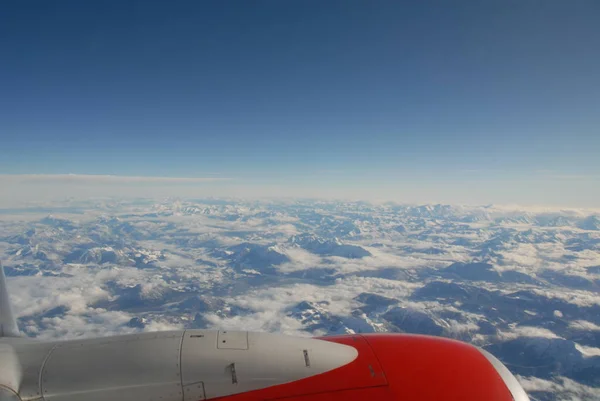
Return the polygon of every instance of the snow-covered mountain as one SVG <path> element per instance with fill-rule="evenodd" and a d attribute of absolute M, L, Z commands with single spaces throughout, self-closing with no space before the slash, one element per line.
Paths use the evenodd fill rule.
<path fill-rule="evenodd" d="M 452 337 L 483 346 L 507 363 L 530 386 L 544 379 L 553 392 L 535 391 L 538 399 L 558 399 L 579 389 L 586 395 L 600 386 L 600 220 L 597 213 L 578 210 L 522 210 L 497 206 L 407 205 L 295 200 L 261 202 L 220 199 L 178 200 L 117 200 L 72 204 L 69 208 L 17 210 L 7 219 L 0 220 L 0 255 L 12 285 L 16 311 L 25 334 L 35 337 L 68 337 L 166 329 L 176 327 L 219 327 L 313 335 L 376 332 L 404 332 Z"/>
<path fill-rule="evenodd" d="M 290 243 L 298 246 L 320 256 L 337 256 L 352 259 L 360 258 L 372 255 L 366 250 L 359 246 L 346 244 L 336 237 L 330 238 L 325 238 L 310 234 L 304 234 L 302 235 L 296 235 L 290 238 Z"/>

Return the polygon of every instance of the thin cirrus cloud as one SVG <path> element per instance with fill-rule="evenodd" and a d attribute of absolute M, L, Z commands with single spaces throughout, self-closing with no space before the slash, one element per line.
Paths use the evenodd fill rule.
<path fill-rule="evenodd" d="M 179 196 L 190 197 L 212 195 L 216 188 L 232 179 L 227 177 L 160 177 L 68 174 L 29 174 L 25 175 L 0 175 L 0 187 L 2 191 L 0 198 L 0 207 L 21 207 L 32 202 L 36 204 L 70 198 L 75 199 L 85 199 L 111 197 L 162 197 Z"/>
<path fill-rule="evenodd" d="M 25 174 L 23 175 L 0 175 L 0 183 L 63 183 L 86 184 L 188 184 L 231 180 L 231 178 L 221 177 L 163 177 L 141 176 L 94 175 L 76 174 Z"/>

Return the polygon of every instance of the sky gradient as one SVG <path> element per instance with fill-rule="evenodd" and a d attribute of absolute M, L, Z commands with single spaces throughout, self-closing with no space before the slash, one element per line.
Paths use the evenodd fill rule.
<path fill-rule="evenodd" d="M 0 14 L 0 174 L 80 174 L 164 177 L 227 178 L 227 194 L 316 195 L 413 201 L 530 203 L 600 207 L 600 4 L 596 1 L 407 2 L 389 1 L 216 1 L 212 2 L 34 1 L 6 3 Z"/>

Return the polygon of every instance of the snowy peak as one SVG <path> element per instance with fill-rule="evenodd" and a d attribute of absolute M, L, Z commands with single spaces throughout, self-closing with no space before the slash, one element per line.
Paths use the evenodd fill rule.
<path fill-rule="evenodd" d="M 300 321 L 305 326 L 306 330 L 313 332 L 321 332 L 341 334 L 354 334 L 354 331 L 345 326 L 342 319 L 329 313 L 327 310 L 328 302 L 323 301 L 318 303 L 303 301 L 293 307 L 289 308 L 286 315 Z"/>
<path fill-rule="evenodd" d="M 317 255 L 324 256 L 337 256 L 352 259 L 359 259 L 367 256 L 371 256 L 371 253 L 359 246 L 345 244 L 337 238 L 326 239 L 315 235 L 307 234 L 297 235 L 290 238 L 289 242 Z"/>
<path fill-rule="evenodd" d="M 581 221 L 578 225 L 578 227 L 582 229 L 587 230 L 599 231 L 600 229 L 600 217 L 596 215 L 594 215 L 586 218 Z"/>
<path fill-rule="evenodd" d="M 286 255 L 282 253 L 279 247 L 271 245 L 262 245 L 250 243 L 244 243 L 227 248 L 225 251 L 221 250 L 213 251 L 213 256 L 226 260 L 238 269 L 254 269 L 260 272 L 267 272 L 272 273 L 275 271 L 272 267 L 291 261 Z"/>

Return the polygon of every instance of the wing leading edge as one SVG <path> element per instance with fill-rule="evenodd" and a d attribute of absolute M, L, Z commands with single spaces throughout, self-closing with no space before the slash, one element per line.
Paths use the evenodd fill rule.
<path fill-rule="evenodd" d="M 7 288 L 6 279 L 3 266 L 0 261 L 0 337 L 19 337 L 20 335 L 16 320 L 13 313 Z"/>

